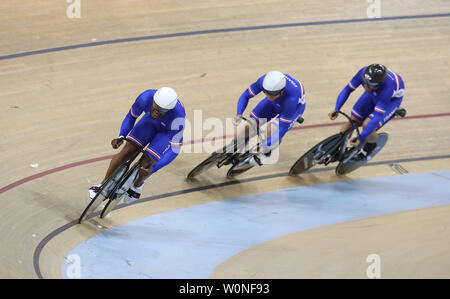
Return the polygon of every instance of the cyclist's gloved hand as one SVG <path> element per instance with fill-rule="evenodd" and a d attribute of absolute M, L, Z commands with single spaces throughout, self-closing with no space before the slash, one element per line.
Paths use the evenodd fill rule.
<path fill-rule="evenodd" d="M 233 124 L 234 126 L 238 126 L 239 124 L 243 119 L 242 115 L 236 115 L 233 119 Z"/>
<path fill-rule="evenodd" d="M 332 120 L 336 119 L 338 116 L 339 115 L 336 110 L 334 110 L 328 114 L 329 118 Z"/>
<path fill-rule="evenodd" d="M 118 137 L 120 138 L 116 138 L 111 141 L 111 144 L 114 149 L 116 149 L 120 147 L 123 142 L 124 139 L 126 139 L 122 136 Z"/>

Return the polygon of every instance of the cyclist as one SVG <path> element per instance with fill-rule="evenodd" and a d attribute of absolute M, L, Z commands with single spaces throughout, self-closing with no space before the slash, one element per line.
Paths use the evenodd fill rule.
<path fill-rule="evenodd" d="M 262 152 L 254 156 L 250 159 L 249 163 L 255 166 L 262 166 L 270 155 L 272 150 L 276 148 L 285 134 L 290 130 L 297 120 L 299 120 L 305 109 L 305 91 L 301 82 L 290 75 L 284 74 L 279 71 L 271 71 L 262 76 L 240 95 L 237 105 L 237 114 L 234 119 L 234 125 L 238 125 L 242 119 L 242 115 L 246 108 L 250 99 L 262 92 L 267 96 L 259 102 L 254 108 L 250 114 L 250 121 L 253 121 L 255 126 L 262 125 L 274 119 L 268 127 L 267 132 L 268 137 L 262 146 Z M 245 128 L 246 135 L 254 136 L 255 132 L 250 130 L 247 124 Z M 236 135 L 236 139 L 243 133 L 241 132 Z"/>
<path fill-rule="evenodd" d="M 173 161 L 178 155 L 182 145 L 185 120 L 186 115 L 184 106 L 178 98 L 177 93 L 171 88 L 167 87 L 163 87 L 157 90 L 151 89 L 145 91 L 138 96 L 122 123 L 119 136 L 111 141 L 111 145 L 115 149 L 119 148 L 125 139 L 126 141 L 124 148 L 113 157 L 107 170 L 104 178 L 101 184 L 94 186 L 89 189 L 89 195 L 92 199 L 98 191 L 100 187 L 121 163 L 123 163 L 138 151 L 148 145 L 140 161 L 141 165 L 138 172 L 138 176 L 135 182 L 125 194 L 124 201 L 129 203 L 139 198 L 141 194 L 144 182 L 148 177 Z M 141 119 L 136 123 L 137 118 L 144 112 L 145 113 Z"/>
<path fill-rule="evenodd" d="M 351 112 L 351 118 L 362 123 L 363 129 L 359 137 L 351 140 L 350 144 L 355 147 L 365 140 L 367 142 L 355 159 L 359 160 L 366 159 L 376 147 L 376 141 L 378 137 L 376 129 L 380 128 L 389 121 L 400 106 L 404 95 L 404 83 L 401 77 L 396 73 L 388 69 L 384 65 L 378 64 L 371 64 L 371 65 L 361 68 L 344 89 L 339 93 L 334 111 L 329 113 L 329 117 L 332 121 L 338 117 L 337 113 L 345 103 L 351 93 L 362 84 L 365 91 L 354 105 Z M 342 127 L 340 131 L 343 132 L 351 126 L 350 121 Z"/>

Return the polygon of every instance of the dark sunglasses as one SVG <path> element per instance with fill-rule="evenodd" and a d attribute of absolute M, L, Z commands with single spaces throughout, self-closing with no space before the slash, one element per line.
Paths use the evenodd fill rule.
<path fill-rule="evenodd" d="M 368 86 L 372 88 L 377 88 L 379 85 L 379 83 L 371 83 L 365 80 L 364 79 L 364 83 Z"/>
<path fill-rule="evenodd" d="M 283 90 L 272 91 L 264 90 L 263 89 L 264 94 L 274 96 L 281 94 Z"/>
<path fill-rule="evenodd" d="M 164 114 L 168 112 L 171 109 L 166 109 L 161 107 L 154 102 L 153 104 L 155 109 L 159 111 L 158 112 L 161 114 Z"/>

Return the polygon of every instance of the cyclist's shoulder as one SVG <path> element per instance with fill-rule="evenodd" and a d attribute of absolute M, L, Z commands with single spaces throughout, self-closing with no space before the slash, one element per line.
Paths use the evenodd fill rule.
<path fill-rule="evenodd" d="M 293 86 L 293 87 L 297 87 L 301 84 L 300 80 L 289 74 L 285 74 L 287 73 L 283 74 L 285 75 L 287 85 L 289 85 L 289 84 Z"/>
<path fill-rule="evenodd" d="M 178 115 L 182 115 L 185 116 L 186 114 L 186 108 L 183 102 L 179 99 L 178 98 L 177 103 L 174 109 L 175 111 Z"/>
<path fill-rule="evenodd" d="M 153 100 L 153 97 L 157 90 L 155 89 L 148 89 L 140 93 L 136 100 L 136 103 L 143 106 L 144 107 L 149 105 L 147 104 L 152 104 Z"/>
<path fill-rule="evenodd" d="M 298 79 L 290 75 L 286 74 L 285 73 L 286 83 L 286 88 L 287 94 L 298 96 L 296 95 L 300 93 L 303 94 L 305 93 L 303 83 Z"/>
<path fill-rule="evenodd" d="M 286 112 L 290 112 L 297 106 L 299 102 L 300 94 L 297 92 L 293 93 L 289 93 L 291 94 L 286 93 L 284 97 L 284 99 L 282 99 L 281 108 L 282 106 L 282 111 Z"/>
<path fill-rule="evenodd" d="M 385 93 L 389 93 L 398 89 L 400 89 L 402 85 L 400 76 L 396 73 L 389 70 L 387 75 L 383 83 L 379 92 L 379 94 Z"/>
<path fill-rule="evenodd" d="M 186 113 L 184 104 L 179 100 L 178 100 L 176 105 L 175 107 L 170 113 L 167 117 L 168 118 L 170 122 L 183 120 L 184 121 L 186 117 Z"/>
<path fill-rule="evenodd" d="M 157 89 L 146 89 L 148 90 L 144 90 L 140 95 L 140 97 L 142 97 L 144 99 L 151 98 L 152 100 L 154 95 L 157 91 Z"/>
<path fill-rule="evenodd" d="M 355 83 L 359 81 L 361 81 L 362 82 L 365 69 L 366 71 L 367 66 L 364 66 L 360 68 L 356 73 L 352 79 L 354 82 L 355 80 L 357 81 L 353 83 Z"/>

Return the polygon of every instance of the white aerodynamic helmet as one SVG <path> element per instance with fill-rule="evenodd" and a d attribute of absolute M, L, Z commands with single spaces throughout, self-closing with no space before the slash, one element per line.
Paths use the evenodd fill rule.
<path fill-rule="evenodd" d="M 178 97 L 176 92 L 171 88 L 167 87 L 163 87 L 159 89 L 158 89 L 154 96 L 154 99 L 157 105 L 162 108 L 168 110 L 173 109 L 176 105 Z"/>
<path fill-rule="evenodd" d="M 285 88 L 286 84 L 286 79 L 284 74 L 279 71 L 271 71 L 266 74 L 266 75 L 263 81 L 263 87 L 264 91 L 270 94 L 276 94 L 278 93 Z"/>

